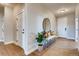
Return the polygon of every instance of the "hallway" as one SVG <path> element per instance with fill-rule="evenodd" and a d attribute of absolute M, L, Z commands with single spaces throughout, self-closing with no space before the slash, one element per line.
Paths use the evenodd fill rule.
<path fill-rule="evenodd" d="M 79 53 L 76 48 L 76 44 L 75 41 L 62 38 L 57 38 L 55 42 L 47 49 L 42 51 L 42 52 L 39 53 L 36 51 L 30 54 L 31 55 L 37 55 L 50 56 L 78 56 L 79 54 Z"/>
<path fill-rule="evenodd" d="M 17 44 L 24 49 L 24 51 L 23 53 L 23 50 L 17 46 L 13 44 L 5 45 L 1 43 L 0 44 L 0 55 L 24 55 L 24 53 L 25 52 L 27 56 L 31 51 L 37 49 L 36 35 L 37 37 L 38 33 L 38 32 L 42 32 L 46 30 L 46 32 L 50 35 L 47 35 L 47 37 L 50 36 L 55 35 L 59 37 L 65 37 L 70 39 L 74 39 L 78 40 L 79 33 L 77 33 L 79 32 L 74 30 L 76 30 L 79 28 L 75 29 L 79 26 L 74 27 L 76 26 L 74 25 L 78 25 L 78 21 L 77 19 L 77 24 L 75 22 L 75 18 L 76 16 L 78 20 L 79 13 L 78 15 L 79 11 L 78 12 L 79 8 L 79 4 L 78 6 L 76 3 L 71 4 L 69 3 L 65 4 L 63 3 L 61 4 L 57 3 L 53 4 L 47 3 L 43 4 L 45 3 L 34 4 L 36 3 L 33 4 L 29 3 L 30 4 L 24 3 L 16 3 L 12 4 L 12 3 L 7 5 L 5 2 L 5 4 L 1 4 L 2 7 L 0 7 L 2 10 L 0 11 L 1 17 L 0 15 L 1 19 L 1 22 L 0 20 L 1 24 L 0 26 L 1 28 L 0 41 L 3 42 L 7 43 L 10 42 L 18 42 Z M 57 38 L 55 42 L 56 43 L 53 43 L 50 47 L 45 50 L 41 52 L 37 52 L 37 51 L 34 52 L 30 55 L 48 55 L 46 56 L 51 55 L 78 55 L 78 52 L 76 48 L 76 44 L 73 40 L 69 40 L 61 38 Z M 49 26 L 45 27 L 46 28 L 48 29 L 44 29 L 43 21 L 45 20 L 43 19 L 48 19 L 49 23 L 46 23 L 45 21 L 46 24 L 45 25 L 48 25 L 49 24 Z M 52 31 L 49 33 L 47 32 Z"/>

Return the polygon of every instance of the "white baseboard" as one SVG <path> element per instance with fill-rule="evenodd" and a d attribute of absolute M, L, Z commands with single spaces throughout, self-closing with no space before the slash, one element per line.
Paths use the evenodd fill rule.
<path fill-rule="evenodd" d="M 71 37 L 66 37 L 69 39 L 75 40 L 75 38 Z"/>
<path fill-rule="evenodd" d="M 59 37 L 69 39 L 75 40 L 75 38 L 68 37 L 64 37 L 58 36 Z"/>
<path fill-rule="evenodd" d="M 77 49 L 79 53 L 79 48 L 77 48 Z"/>
<path fill-rule="evenodd" d="M 10 41 L 8 42 L 4 42 L 5 45 L 13 43 L 15 44 L 15 42 L 14 41 Z"/>
<path fill-rule="evenodd" d="M 0 40 L 0 42 L 4 42 L 4 40 Z"/>
<path fill-rule="evenodd" d="M 78 42 L 77 38 L 76 40 L 75 38 L 75 42 Z"/>

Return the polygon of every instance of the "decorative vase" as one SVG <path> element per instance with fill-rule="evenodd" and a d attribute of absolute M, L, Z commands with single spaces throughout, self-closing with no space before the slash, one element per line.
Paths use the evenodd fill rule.
<path fill-rule="evenodd" d="M 43 46 L 38 46 L 38 50 L 40 53 L 43 49 Z"/>

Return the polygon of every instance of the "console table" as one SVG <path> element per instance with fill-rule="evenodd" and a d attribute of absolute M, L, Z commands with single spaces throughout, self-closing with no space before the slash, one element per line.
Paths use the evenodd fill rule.
<path fill-rule="evenodd" d="M 50 37 L 46 38 L 47 39 L 43 41 L 43 49 L 45 49 L 49 47 L 49 46 L 55 42 L 55 40 L 56 36 L 48 36 Z"/>

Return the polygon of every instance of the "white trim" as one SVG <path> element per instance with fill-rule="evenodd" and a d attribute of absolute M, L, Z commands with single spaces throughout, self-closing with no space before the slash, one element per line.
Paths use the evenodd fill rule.
<path fill-rule="evenodd" d="M 15 44 L 19 46 L 17 42 L 15 41 L 16 42 L 12 42 Z"/>
<path fill-rule="evenodd" d="M 19 46 L 17 42 L 13 41 L 9 41 L 11 42 L 4 42 L 5 45 L 13 43 L 14 44 Z M 20 47 L 21 47 L 21 46 L 20 45 Z"/>
<path fill-rule="evenodd" d="M 62 36 L 56 36 L 59 37 L 68 39 L 75 40 L 75 38 L 67 37 L 62 37 L 64 36 L 60 37 Z"/>
<path fill-rule="evenodd" d="M 0 40 L 0 42 L 4 42 L 4 40 Z"/>
<path fill-rule="evenodd" d="M 13 43 L 15 44 L 15 42 L 14 41 L 10 41 L 8 42 L 4 42 L 5 45 Z"/>
<path fill-rule="evenodd" d="M 75 42 L 77 42 L 79 41 L 75 39 Z"/>
<path fill-rule="evenodd" d="M 77 48 L 77 49 L 79 53 L 79 48 Z"/>

